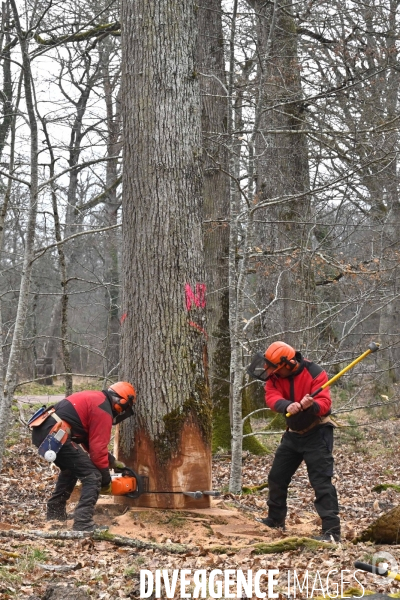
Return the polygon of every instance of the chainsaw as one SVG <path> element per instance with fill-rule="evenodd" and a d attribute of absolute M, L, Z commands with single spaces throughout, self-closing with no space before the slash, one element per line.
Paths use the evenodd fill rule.
<path fill-rule="evenodd" d="M 148 478 L 138 474 L 129 467 L 125 467 L 116 474 L 112 476 L 111 491 L 112 495 L 117 496 L 123 496 L 135 499 L 144 494 L 181 494 L 194 499 L 200 499 L 204 496 L 209 496 L 216 497 L 220 496 L 220 492 L 211 490 L 209 491 L 164 491 L 148 490 Z"/>

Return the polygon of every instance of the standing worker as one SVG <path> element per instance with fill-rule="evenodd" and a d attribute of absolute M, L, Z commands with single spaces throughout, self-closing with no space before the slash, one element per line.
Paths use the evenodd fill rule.
<path fill-rule="evenodd" d="M 67 520 L 66 504 L 78 480 L 82 483 L 81 497 L 74 511 L 73 531 L 93 531 L 97 527 L 93 520 L 94 509 L 100 493 L 111 494 L 111 483 L 110 468 L 122 469 L 126 466 L 107 451 L 110 442 L 112 426 L 131 416 L 136 399 L 135 388 L 129 382 L 119 382 L 102 391 L 84 391 L 72 394 L 52 407 L 39 409 L 28 423 L 32 431 L 32 443 L 39 448 L 39 453 L 47 460 L 56 464 L 60 469 L 55 489 L 47 504 L 47 520 Z M 58 432 L 58 439 L 53 438 Z"/>
<path fill-rule="evenodd" d="M 302 462 L 306 463 L 309 479 L 315 493 L 314 505 L 322 521 L 322 535 L 318 539 L 328 541 L 340 541 L 340 524 L 337 494 L 332 481 L 334 462 L 332 453 L 333 447 L 333 423 L 329 417 L 331 410 L 331 401 L 329 388 L 319 391 L 314 397 L 310 396 L 329 380 L 326 373 L 320 366 L 304 358 L 289 345 L 278 340 L 270 345 L 264 355 L 266 364 L 267 378 L 265 386 L 265 397 L 267 406 L 275 412 L 286 414 L 287 429 L 276 452 L 270 473 L 268 477 L 269 491 L 268 505 L 269 509 L 268 517 L 260 521 L 270 528 L 284 528 L 287 511 L 287 497 L 288 487 L 294 474 Z"/>

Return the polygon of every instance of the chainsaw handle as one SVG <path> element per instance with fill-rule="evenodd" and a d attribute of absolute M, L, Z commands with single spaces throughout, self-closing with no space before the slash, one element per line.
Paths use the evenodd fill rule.
<path fill-rule="evenodd" d="M 142 495 L 145 491 L 142 477 L 129 467 L 125 466 L 124 468 L 117 470 L 123 475 L 136 478 L 136 490 L 125 495 L 128 497 L 135 499 Z"/>

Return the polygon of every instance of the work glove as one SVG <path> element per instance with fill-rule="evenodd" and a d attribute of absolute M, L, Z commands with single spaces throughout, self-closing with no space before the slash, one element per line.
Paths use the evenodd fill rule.
<path fill-rule="evenodd" d="M 115 460 L 113 464 L 113 467 L 114 471 L 122 471 L 127 466 L 121 461 Z"/>
<path fill-rule="evenodd" d="M 100 494 L 103 495 L 111 495 L 112 493 L 112 485 L 111 480 L 110 483 L 108 485 L 101 487 Z"/>

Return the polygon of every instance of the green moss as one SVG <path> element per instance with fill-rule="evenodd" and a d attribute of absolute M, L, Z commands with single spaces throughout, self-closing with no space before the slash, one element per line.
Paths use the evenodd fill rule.
<path fill-rule="evenodd" d="M 231 446 L 231 435 L 229 409 L 229 397 L 224 400 L 219 402 L 218 407 L 214 407 L 213 414 L 213 437 L 212 446 L 213 454 L 220 450 L 230 450 Z M 244 439 L 243 442 L 243 449 L 248 451 L 255 455 L 264 455 L 268 453 L 267 449 L 256 437 L 252 436 Z M 243 433 L 244 435 L 252 433 L 252 428 L 249 418 L 244 422 Z M 243 405 L 243 416 L 252 411 L 244 406 Z"/>
<path fill-rule="evenodd" d="M 259 408 L 265 408 L 265 403 L 263 397 L 258 396 L 252 392 L 254 386 L 249 386 L 243 390 L 242 411 L 242 415 L 243 417 L 255 410 Z M 268 452 L 264 445 L 255 436 L 251 436 L 243 439 L 243 449 L 248 451 L 255 455 L 264 455 Z M 252 429 L 250 419 L 246 419 L 244 423 L 243 430 L 244 435 L 252 433 Z M 257 388 L 254 388 L 255 393 Z"/>
<path fill-rule="evenodd" d="M 230 408 L 230 363 L 231 353 L 229 329 L 229 295 L 227 291 L 221 299 L 222 315 L 217 327 L 211 334 L 218 340 L 213 359 L 213 369 L 214 375 L 212 387 L 212 404 L 213 408 L 212 417 L 212 452 L 215 453 L 221 450 L 229 451 L 231 447 Z M 256 408 L 264 407 L 264 394 L 262 386 L 251 386 L 244 389 L 243 397 L 243 417 Z M 263 455 L 268 451 L 256 437 L 250 437 L 243 440 L 243 449 L 257 455 Z M 252 433 L 251 424 L 248 419 L 244 426 L 243 434 Z"/>
<path fill-rule="evenodd" d="M 393 509 L 379 517 L 364 530 L 358 537 L 353 540 L 353 543 L 369 541 L 381 544 L 398 544 L 400 536 L 399 534 L 400 524 L 400 506 L 393 507 Z"/>
<path fill-rule="evenodd" d="M 248 487 L 244 486 L 242 489 L 243 494 L 253 494 L 268 488 L 268 483 L 266 482 L 262 484 L 257 486 Z"/>
<path fill-rule="evenodd" d="M 225 402 L 219 402 L 218 407 L 214 407 L 213 412 L 213 421 L 212 452 L 214 454 L 221 450 L 226 451 L 230 450 L 231 442 L 230 420 L 229 415 L 229 396 Z"/>
<path fill-rule="evenodd" d="M 195 387 L 195 394 L 185 401 L 183 405 L 172 411 L 163 417 L 165 428 L 164 432 L 155 439 L 154 444 L 157 456 L 161 464 L 167 463 L 174 454 L 179 451 L 180 435 L 185 422 L 191 420 L 197 425 L 203 437 L 206 444 L 209 444 L 211 439 L 211 427 L 212 417 L 211 404 L 207 385 L 204 379 L 198 377 Z"/>
<path fill-rule="evenodd" d="M 281 413 L 276 413 L 269 422 L 265 429 L 266 431 L 285 430 L 287 426 L 286 420 L 285 416 Z"/>
<path fill-rule="evenodd" d="M 265 455 L 269 453 L 268 449 L 255 437 L 251 436 L 243 440 L 243 450 L 248 450 L 251 454 L 261 456 Z M 251 425 L 248 432 L 246 430 L 246 424 L 248 421 L 245 424 L 243 431 L 244 433 L 252 433 Z"/>
<path fill-rule="evenodd" d="M 331 548 L 335 547 L 335 544 L 320 541 L 305 537 L 290 537 L 277 541 L 279 542 L 265 543 L 259 543 L 254 546 L 254 554 L 271 554 L 295 550 L 300 548 L 301 549 L 316 550 L 322 547 L 327 548 Z"/>
<path fill-rule="evenodd" d="M 230 341 L 229 336 L 221 333 L 215 354 L 215 366 L 216 380 L 218 383 L 213 386 L 213 392 L 212 396 L 213 406 L 213 425 L 212 452 L 215 453 L 221 450 L 229 451 L 231 448 L 231 435 L 229 402 L 230 394 Z M 243 396 L 243 408 L 242 412 L 243 416 L 264 405 L 259 394 L 256 398 L 253 393 L 253 386 L 245 388 Z M 256 455 L 263 455 L 267 453 L 267 449 L 263 445 L 256 437 L 251 436 L 243 440 L 243 449 L 248 451 Z M 246 420 L 243 429 L 244 434 L 252 433 L 250 420 Z"/>
<path fill-rule="evenodd" d="M 213 410 L 212 417 L 212 426 L 213 430 L 212 439 L 212 452 L 216 453 L 219 449 L 230 450 L 231 438 L 229 409 L 230 387 L 230 364 L 231 354 L 229 324 L 229 295 L 226 291 L 221 298 L 221 306 L 222 312 L 221 317 L 215 330 L 211 332 L 212 336 L 217 339 L 216 347 L 213 358 L 212 371 L 213 378 L 211 388 L 211 398 Z"/>
<path fill-rule="evenodd" d="M 115 535 L 112 534 L 107 531 L 96 530 L 93 535 L 94 540 L 112 541 L 115 539 Z"/>
<path fill-rule="evenodd" d="M 399 485 L 391 484 L 380 484 L 371 489 L 373 490 L 371 491 L 377 492 L 379 493 L 388 489 L 392 489 L 396 491 L 396 492 L 400 492 L 400 487 Z"/>

